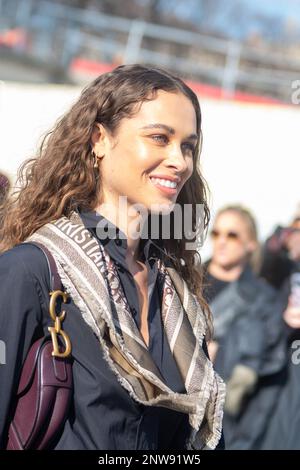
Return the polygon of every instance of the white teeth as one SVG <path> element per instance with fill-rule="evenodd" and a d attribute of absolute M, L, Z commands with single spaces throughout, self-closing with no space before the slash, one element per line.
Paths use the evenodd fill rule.
<path fill-rule="evenodd" d="M 156 184 L 174 189 L 177 187 L 177 183 L 169 180 L 159 178 L 151 177 L 150 179 Z"/>

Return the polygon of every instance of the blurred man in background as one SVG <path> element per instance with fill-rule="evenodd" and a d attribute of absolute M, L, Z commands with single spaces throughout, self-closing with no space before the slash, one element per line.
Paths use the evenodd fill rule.
<path fill-rule="evenodd" d="M 281 381 L 281 387 L 271 421 L 262 446 L 263 449 L 274 449 L 293 450 L 300 449 L 300 396 L 299 392 L 300 380 L 300 209 L 288 228 L 278 227 L 275 232 L 267 241 L 265 247 L 265 257 L 262 272 L 268 281 L 273 283 L 279 289 L 279 306 L 283 314 L 283 323 L 281 334 L 285 341 L 286 348 L 285 353 L 286 362 Z"/>
<path fill-rule="evenodd" d="M 263 253 L 263 259 L 260 271 L 260 276 L 267 280 L 271 285 L 278 289 L 282 288 L 285 282 L 289 277 L 293 271 L 297 270 L 297 265 L 300 260 L 300 206 L 294 217 L 290 225 L 287 227 L 278 226 L 273 233 L 267 240 L 264 246 Z"/>

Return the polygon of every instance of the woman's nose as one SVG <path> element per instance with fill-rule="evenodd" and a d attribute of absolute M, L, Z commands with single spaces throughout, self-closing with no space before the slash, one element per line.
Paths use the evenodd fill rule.
<path fill-rule="evenodd" d="M 227 244 L 227 239 L 226 235 L 224 235 L 220 234 L 216 241 L 217 245 L 219 246 L 223 246 Z"/>
<path fill-rule="evenodd" d="M 174 147 L 170 149 L 170 154 L 169 152 L 167 164 L 170 166 L 172 166 L 177 169 L 177 171 L 181 173 L 185 173 L 187 171 L 188 167 L 188 163 L 182 152 L 181 148 L 177 146 L 174 146 Z"/>

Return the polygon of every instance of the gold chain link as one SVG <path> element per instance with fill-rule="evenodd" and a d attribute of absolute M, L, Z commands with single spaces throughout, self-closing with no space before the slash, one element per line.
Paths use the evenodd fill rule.
<path fill-rule="evenodd" d="M 57 290 L 50 293 L 50 297 L 49 312 L 51 317 L 54 322 L 54 326 L 48 328 L 49 333 L 50 331 L 53 347 L 52 356 L 64 358 L 68 357 L 71 353 L 72 348 L 70 339 L 67 334 L 63 331 L 62 326 L 62 322 L 64 321 L 66 313 L 63 309 L 58 315 L 56 312 L 57 302 L 59 298 L 62 298 L 62 302 L 66 303 L 69 297 L 67 293 Z M 64 342 L 65 350 L 61 353 L 58 342 L 58 336 L 61 336 Z"/>

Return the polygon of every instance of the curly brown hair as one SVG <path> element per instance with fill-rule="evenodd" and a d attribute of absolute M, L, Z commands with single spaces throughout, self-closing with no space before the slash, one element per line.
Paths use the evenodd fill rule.
<path fill-rule="evenodd" d="M 193 217 L 193 231 L 197 240 L 199 231 L 207 228 L 210 216 L 207 200 L 207 187 L 199 169 L 202 138 L 201 123 L 201 112 L 197 96 L 181 79 L 164 70 L 140 65 L 122 65 L 96 79 L 84 89 L 79 99 L 44 138 L 40 147 L 37 157 L 27 160 L 20 168 L 18 174 L 18 188 L 8 199 L 2 209 L 2 223 L 0 229 L 0 251 L 4 251 L 23 241 L 42 226 L 63 216 L 69 216 L 71 212 L 79 207 L 92 210 L 97 206 L 102 181 L 94 166 L 91 138 L 95 123 L 100 123 L 113 134 L 117 131 L 119 123 L 123 118 L 132 116 L 138 103 L 155 99 L 158 90 L 184 94 L 192 103 L 196 116 L 198 140 L 194 155 L 194 167 L 192 175 L 180 192 L 177 202 L 181 205 L 191 204 Z M 174 238 L 164 241 L 164 246 L 172 259 L 176 269 L 187 283 L 188 287 L 197 297 L 207 317 L 210 328 L 210 312 L 202 294 L 202 278 L 200 257 L 197 250 L 185 250 L 187 240 L 184 235 L 180 240 Z M 196 204 L 203 204 L 203 220 L 196 220 Z"/>
<path fill-rule="evenodd" d="M 0 204 L 3 204 L 6 197 L 7 197 L 10 187 L 10 183 L 9 179 L 6 175 L 1 172 L 0 173 Z"/>

